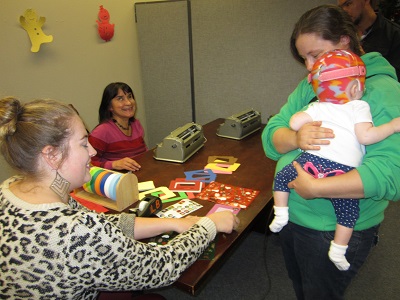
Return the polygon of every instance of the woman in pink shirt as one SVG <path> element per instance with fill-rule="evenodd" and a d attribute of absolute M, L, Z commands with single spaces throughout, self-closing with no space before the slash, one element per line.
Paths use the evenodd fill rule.
<path fill-rule="evenodd" d="M 104 90 L 101 103 L 99 109 L 99 123 L 89 135 L 89 141 L 98 153 L 92 159 L 92 165 L 108 169 L 136 171 L 142 167 L 132 158 L 148 150 L 143 138 L 144 134 L 144 130 L 139 120 L 134 118 L 136 110 L 136 103 L 132 89 L 126 83 L 118 82 L 108 84 Z"/>

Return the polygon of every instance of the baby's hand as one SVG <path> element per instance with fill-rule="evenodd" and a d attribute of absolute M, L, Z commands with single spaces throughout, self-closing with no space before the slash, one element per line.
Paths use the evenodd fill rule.
<path fill-rule="evenodd" d="M 395 133 L 400 132 L 400 117 L 396 118 L 395 118 L 390 122 L 394 128 L 394 131 L 397 132 Z"/>

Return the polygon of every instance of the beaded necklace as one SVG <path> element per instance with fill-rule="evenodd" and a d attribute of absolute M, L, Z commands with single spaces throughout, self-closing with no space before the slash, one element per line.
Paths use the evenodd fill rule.
<path fill-rule="evenodd" d="M 112 119 L 115 124 L 119 127 L 124 130 L 129 130 L 130 124 L 129 122 L 128 127 L 125 127 L 119 123 L 116 119 Z"/>

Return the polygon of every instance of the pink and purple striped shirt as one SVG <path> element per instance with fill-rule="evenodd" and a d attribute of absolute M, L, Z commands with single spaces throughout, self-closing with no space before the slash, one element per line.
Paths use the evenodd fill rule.
<path fill-rule="evenodd" d="M 148 150 L 144 140 L 144 130 L 139 120 L 135 119 L 131 124 L 132 132 L 131 136 L 126 136 L 111 119 L 95 127 L 89 136 L 89 142 L 94 147 L 97 152 L 96 156 L 92 157 L 92 164 L 101 168 L 112 169 L 112 161 L 118 160 L 127 157 L 132 158 Z"/>

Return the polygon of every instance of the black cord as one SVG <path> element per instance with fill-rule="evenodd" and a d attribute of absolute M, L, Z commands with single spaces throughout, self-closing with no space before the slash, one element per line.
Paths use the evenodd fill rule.
<path fill-rule="evenodd" d="M 263 252 L 264 255 L 263 256 L 264 265 L 266 273 L 267 281 L 267 286 L 268 284 L 267 290 L 265 296 L 261 299 L 267 299 L 271 291 L 271 279 L 268 268 L 267 257 L 268 244 L 268 240 L 269 226 L 268 228 L 269 222 L 269 218 L 268 218 L 266 227 L 264 235 L 265 235 L 264 239 Z"/>

